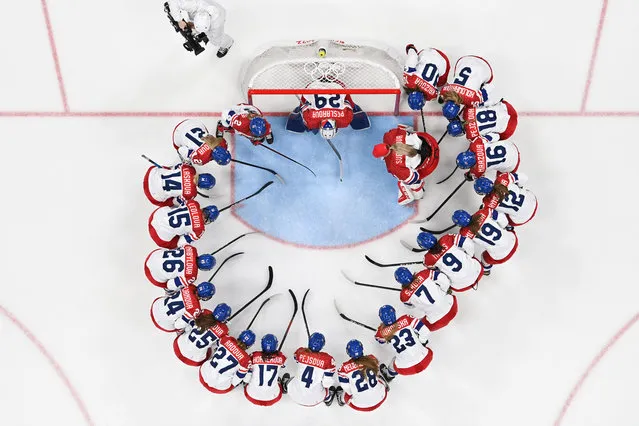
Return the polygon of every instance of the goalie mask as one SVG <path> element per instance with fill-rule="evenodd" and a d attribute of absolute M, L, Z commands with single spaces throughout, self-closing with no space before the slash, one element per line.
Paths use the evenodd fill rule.
<path fill-rule="evenodd" d="M 336 133 L 337 133 L 337 129 L 335 120 L 331 119 L 327 119 L 329 120 L 323 120 L 320 125 L 320 133 L 323 138 L 329 140 L 335 137 Z"/>

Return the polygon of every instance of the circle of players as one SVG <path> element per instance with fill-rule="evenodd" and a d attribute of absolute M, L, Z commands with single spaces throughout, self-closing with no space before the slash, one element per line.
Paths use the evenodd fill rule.
<path fill-rule="evenodd" d="M 461 230 L 438 237 L 423 231 L 417 237 L 417 243 L 425 253 L 422 270 L 414 272 L 405 267 L 397 268 L 393 276 L 401 286 L 400 301 L 415 311 L 415 315 L 398 315 L 391 305 L 379 308 L 380 324 L 374 337 L 379 343 L 391 346 L 396 354 L 388 365 L 381 364 L 374 355 L 367 355 L 361 342 L 353 339 L 346 346 L 347 361 L 337 368 L 334 357 L 324 351 L 325 337 L 317 332 L 310 334 L 308 344 L 295 351 L 296 373 L 279 375 L 287 359 L 279 350 L 277 337 L 271 333 L 262 336 L 258 351 L 248 352 L 256 342 L 256 335 L 249 328 L 232 337 L 226 324 L 232 313 L 227 303 L 218 303 L 212 311 L 201 306 L 215 294 L 215 285 L 207 280 L 196 285 L 199 271 L 209 271 L 217 264 L 213 254 L 200 254 L 191 243 L 201 238 L 206 226 L 220 215 L 217 206 L 201 207 L 194 197 L 215 187 L 215 179 L 210 173 L 197 173 L 196 168 L 213 161 L 222 166 L 229 164 L 231 157 L 224 136 L 227 132 L 240 134 L 255 143 L 274 143 L 270 125 L 257 108 L 242 103 L 224 112 L 213 137 L 201 122 L 186 120 L 177 125 L 173 133 L 173 144 L 183 162 L 172 167 L 157 166 L 149 168 L 144 179 L 144 191 L 150 201 L 158 206 L 149 219 L 149 234 L 160 248 L 150 253 L 145 262 L 145 274 L 153 284 L 164 289 L 166 294 L 154 300 L 151 309 L 152 321 L 159 330 L 176 334 L 173 345 L 174 353 L 184 364 L 199 367 L 199 381 L 210 392 L 224 394 L 242 384 L 246 398 L 254 404 L 268 406 L 277 403 L 285 392 L 297 403 L 306 406 L 331 405 L 334 399 L 357 410 L 372 411 L 385 402 L 390 382 L 397 377 L 418 374 L 430 365 L 434 353 L 427 346 L 430 333 L 446 327 L 459 312 L 455 293 L 471 289 L 496 266 L 511 258 L 519 245 L 515 229 L 531 220 L 537 211 L 537 198 L 525 187 L 526 177 L 517 171 L 520 163 L 518 148 L 508 140 L 517 127 L 517 112 L 507 101 L 494 95 L 492 69 L 486 60 L 477 56 L 464 56 L 456 62 L 452 82 L 447 83 L 450 65 L 445 53 L 432 48 L 419 51 L 410 43 L 406 48 L 407 59 L 404 71 L 404 81 L 410 109 L 421 111 L 427 101 L 438 100 L 448 121 L 447 134 L 456 137 L 465 135 L 471 145 L 455 159 L 458 167 L 467 170 L 465 180 L 474 182 L 474 191 L 483 197 L 479 210 L 472 214 L 464 210 L 456 210 L 451 219 Z M 436 168 L 439 158 L 438 143 L 431 135 L 401 125 L 386 133 L 383 142 L 374 147 L 373 156 L 384 159 L 388 172 L 398 178 L 398 202 L 405 205 L 423 197 L 425 179 Z M 295 109 L 294 113 L 310 106 L 306 103 Z M 340 108 L 352 107 L 351 101 Z"/>

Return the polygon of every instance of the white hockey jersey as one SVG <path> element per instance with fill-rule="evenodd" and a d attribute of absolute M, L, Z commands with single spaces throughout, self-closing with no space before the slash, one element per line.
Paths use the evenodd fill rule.
<path fill-rule="evenodd" d="M 286 361 L 286 356 L 280 352 L 265 357 L 263 353 L 258 351 L 251 354 L 248 372 L 244 380 L 247 384 L 244 389 L 245 397 L 251 402 L 256 405 L 265 406 L 269 406 L 274 404 L 280 400 L 282 395 L 282 388 L 278 380 L 279 370 L 283 368 Z"/>
<path fill-rule="evenodd" d="M 201 208 L 198 202 L 194 200 L 189 200 L 184 206 L 174 207 L 160 207 L 153 212 L 149 219 L 149 232 L 151 237 L 158 246 L 166 248 L 175 248 L 179 245 L 184 245 L 200 238 L 205 229 L 205 223 Z"/>
<path fill-rule="evenodd" d="M 385 400 L 387 396 L 387 390 L 381 380 L 373 370 L 367 369 L 362 372 L 361 365 L 352 359 L 342 364 L 338 372 L 339 382 L 344 391 L 346 403 L 352 408 L 359 411 L 372 411 L 379 407 Z M 369 357 L 376 359 L 373 355 L 366 355 Z"/>
<path fill-rule="evenodd" d="M 196 169 L 188 164 L 179 164 L 171 168 L 166 168 L 150 167 L 147 171 L 144 180 L 144 192 L 150 202 L 158 206 L 171 206 L 178 205 L 176 200 L 179 196 L 183 201 L 194 199 L 197 195 Z"/>
<path fill-rule="evenodd" d="M 472 107 L 466 108 L 461 113 L 462 120 L 466 123 L 465 127 L 467 139 L 471 141 L 480 135 L 489 142 L 496 142 L 500 140 L 505 140 L 512 136 L 518 124 L 518 116 L 516 111 L 510 103 L 503 100 L 491 106 Z"/>
<path fill-rule="evenodd" d="M 538 206 L 538 200 L 534 193 L 527 189 L 523 186 L 527 179 L 525 175 L 521 173 L 499 173 L 495 180 L 495 184 L 499 183 L 507 187 L 509 192 L 500 203 L 496 194 L 489 194 L 484 197 L 483 202 L 484 206 L 489 207 L 506 214 L 511 225 L 514 226 L 520 226 L 528 222 L 535 216 Z"/>
<path fill-rule="evenodd" d="M 296 403 L 306 406 L 314 406 L 322 402 L 328 394 L 328 388 L 334 384 L 334 376 L 336 367 L 334 358 L 327 353 L 323 352 L 312 352 L 308 349 L 303 347 L 295 351 L 294 358 L 297 364 L 297 372 L 288 385 L 288 394 Z"/>
<path fill-rule="evenodd" d="M 218 322 L 215 326 L 207 328 L 206 330 L 200 330 L 195 324 L 192 319 L 189 324 L 190 330 L 183 333 L 175 338 L 173 346 L 176 356 L 184 363 L 191 366 L 200 366 L 210 355 L 211 350 L 218 342 L 220 338 L 228 334 L 228 327 L 223 323 Z M 208 314 L 211 312 L 205 309 L 202 314 Z"/>
<path fill-rule="evenodd" d="M 493 81 L 493 73 L 491 67 L 486 60 L 478 56 L 469 55 L 461 57 L 457 62 L 454 71 L 453 82 L 445 85 L 441 90 L 442 95 L 449 91 L 456 92 L 462 99 L 465 106 L 478 106 L 482 104 L 488 105 L 500 100 L 496 98 L 494 102 L 489 97 L 491 88 L 487 86 Z M 481 92 L 484 88 L 484 93 Z"/>
<path fill-rule="evenodd" d="M 180 248 L 170 249 L 157 249 L 151 252 L 146 258 L 144 268 L 146 276 L 151 283 L 159 287 L 173 291 L 177 290 L 183 286 L 194 283 L 197 279 L 199 270 L 197 264 L 198 253 L 196 248 L 190 245 L 186 245 Z"/>
<path fill-rule="evenodd" d="M 513 231 L 508 231 L 504 228 L 509 225 L 506 215 L 490 208 L 485 207 L 477 211 L 473 216 L 480 216 L 480 227 L 476 235 L 467 227 L 461 229 L 459 233 L 462 237 L 472 238 L 473 242 L 481 249 L 486 251 L 484 258 L 488 263 L 493 264 L 502 263 L 508 260 L 515 252 L 518 246 L 517 234 Z"/>
<path fill-rule="evenodd" d="M 427 343 L 429 338 L 430 332 L 426 326 L 418 319 L 409 315 L 402 315 L 393 325 L 387 326 L 382 324 L 378 329 L 375 337 L 379 344 L 390 344 L 396 352 L 396 355 L 393 362 L 393 366 L 396 372 L 401 375 L 411 375 L 419 373 L 426 369 L 432 360 L 433 354 L 431 350 L 423 345 Z"/>
<path fill-rule="evenodd" d="M 450 279 L 443 273 L 438 270 L 425 269 L 413 275 L 413 281 L 407 286 L 403 288 L 400 294 L 400 299 L 405 305 L 416 308 L 425 318 L 421 321 L 426 321 L 429 328 L 432 332 L 448 324 L 456 314 L 456 297 L 447 293 L 450 286 Z"/>
<path fill-rule="evenodd" d="M 516 172 L 520 163 L 520 154 L 517 146 L 509 141 L 499 141 L 490 143 L 482 137 L 477 137 L 470 143 L 469 150 L 475 155 L 476 164 L 468 170 L 475 179 L 484 176 L 494 181 L 496 174 L 502 172 Z"/>
<path fill-rule="evenodd" d="M 427 101 L 435 99 L 438 94 L 438 88 L 444 85 L 447 81 L 450 68 L 450 64 L 448 58 L 442 51 L 432 48 L 422 50 L 418 53 L 412 50 L 408 52 L 403 75 L 405 87 L 412 90 L 417 89 L 423 93 Z"/>
<path fill-rule="evenodd" d="M 247 373 L 250 360 L 249 354 L 239 346 L 238 342 L 234 337 L 228 336 L 221 336 L 217 349 L 210 359 L 200 366 L 200 370 L 199 375 L 201 384 L 211 392 L 221 394 L 229 392 L 242 381 Z"/>
<path fill-rule="evenodd" d="M 188 325 L 190 321 L 201 313 L 201 306 L 200 301 L 197 296 L 197 286 L 190 284 L 177 291 L 172 292 L 165 296 L 156 298 L 151 307 L 151 317 L 154 324 L 158 329 L 167 332 L 171 332 L 183 329 Z"/>
<path fill-rule="evenodd" d="M 474 257 L 474 246 L 473 241 L 457 234 L 447 234 L 439 239 L 438 242 L 443 248 L 439 253 L 435 254 L 427 252 L 424 258 L 424 265 L 432 268 L 436 267 L 442 272 L 446 274 L 450 280 L 450 287 L 455 291 L 459 292 L 468 290 L 478 282 L 483 273 L 483 268 L 480 262 Z"/>

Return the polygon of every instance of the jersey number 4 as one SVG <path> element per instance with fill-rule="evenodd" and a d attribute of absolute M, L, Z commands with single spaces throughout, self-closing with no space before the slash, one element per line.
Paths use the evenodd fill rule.
<path fill-rule="evenodd" d="M 163 182 L 163 190 L 168 192 L 174 190 L 182 190 L 181 177 L 181 170 L 176 172 L 168 175 L 161 175 Z M 173 178 L 178 178 L 178 180 L 171 179 Z"/>

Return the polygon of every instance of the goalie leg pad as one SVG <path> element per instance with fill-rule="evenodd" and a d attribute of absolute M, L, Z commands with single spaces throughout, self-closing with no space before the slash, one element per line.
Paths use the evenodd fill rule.
<path fill-rule="evenodd" d="M 398 205 L 407 205 L 414 201 L 415 199 L 414 193 L 410 189 L 404 182 L 398 181 Z"/>
<path fill-rule="evenodd" d="M 308 130 L 303 120 L 302 116 L 298 111 L 297 114 L 294 110 L 294 112 L 290 113 L 286 125 L 286 130 L 296 133 L 303 133 Z M 298 109 L 296 107 L 296 112 Z"/>
<path fill-rule="evenodd" d="M 414 199 L 419 200 L 423 199 L 424 193 L 424 182 L 425 181 L 421 180 L 416 183 L 409 185 L 409 190 L 413 193 Z"/>
<path fill-rule="evenodd" d="M 358 105 L 354 105 L 353 110 L 353 118 L 350 125 L 355 130 L 362 130 L 370 128 L 370 121 L 367 115 Z"/>

